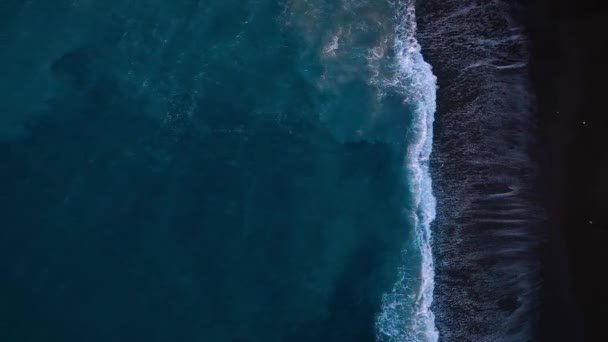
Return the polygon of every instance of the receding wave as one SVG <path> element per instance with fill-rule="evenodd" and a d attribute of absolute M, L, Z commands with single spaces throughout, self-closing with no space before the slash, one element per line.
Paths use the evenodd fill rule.
<path fill-rule="evenodd" d="M 393 2 L 396 15 L 396 35 L 393 45 L 396 61 L 396 71 L 391 79 L 383 80 L 382 86 L 389 87 L 405 96 L 406 103 L 412 110 L 414 117 L 408 135 L 405 171 L 407 180 L 414 203 L 408 214 L 415 228 L 416 247 L 419 253 L 420 267 L 417 277 L 403 269 L 399 271 L 399 277 L 391 292 L 384 295 L 381 312 L 377 319 L 377 339 L 381 341 L 438 341 L 438 334 L 435 324 L 435 318 L 431 308 L 433 298 L 434 274 L 430 225 L 435 216 L 435 199 L 432 193 L 432 182 L 429 170 L 429 159 L 432 149 L 433 127 L 434 114 L 436 107 L 436 79 L 429 64 L 425 62 L 421 53 L 421 48 L 416 39 L 416 22 L 414 0 Z"/>

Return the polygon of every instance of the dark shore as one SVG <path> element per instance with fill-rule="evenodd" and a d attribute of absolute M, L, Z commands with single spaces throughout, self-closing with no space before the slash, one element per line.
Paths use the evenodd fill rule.
<path fill-rule="evenodd" d="M 606 341 L 607 328 L 594 324 L 607 316 L 605 278 L 607 269 L 608 217 L 608 120 L 605 109 L 608 97 L 605 93 L 608 78 L 607 55 L 603 52 L 608 50 L 608 15 L 607 4 L 593 1 L 534 0 L 526 4 L 525 18 L 532 49 L 530 72 L 536 98 L 538 136 L 536 157 L 541 166 L 540 178 L 546 207 L 549 213 L 546 241 L 542 245 L 542 280 L 539 341 Z"/>

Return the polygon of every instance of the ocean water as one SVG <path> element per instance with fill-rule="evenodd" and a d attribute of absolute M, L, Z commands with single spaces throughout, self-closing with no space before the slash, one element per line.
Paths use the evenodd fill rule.
<path fill-rule="evenodd" d="M 13 341 L 437 341 L 432 304 L 434 282 L 430 224 L 436 213 L 429 172 L 436 81 L 417 41 L 413 0 L 249 0 L 103 1 L 79 0 L 31 1 L 11 0 L 0 3 L 0 112 L 0 341 Z"/>

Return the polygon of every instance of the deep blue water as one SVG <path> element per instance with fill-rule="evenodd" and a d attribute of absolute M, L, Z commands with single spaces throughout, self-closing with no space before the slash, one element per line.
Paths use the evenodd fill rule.
<path fill-rule="evenodd" d="M 0 5 L 0 113 L 0 341 L 402 341 L 433 340 L 433 322 L 428 310 L 432 280 L 428 225 L 434 209 L 426 167 L 431 140 L 430 129 L 434 107 L 434 79 L 413 41 L 414 23 L 407 1 L 240 0 L 106 1 L 77 0 L 31 1 L 11 0 Z"/>

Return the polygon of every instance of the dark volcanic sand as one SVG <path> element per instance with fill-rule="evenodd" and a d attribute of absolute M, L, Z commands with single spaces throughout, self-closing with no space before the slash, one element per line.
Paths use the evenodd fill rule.
<path fill-rule="evenodd" d="M 531 133 L 535 138 L 530 153 L 540 169 L 531 186 L 540 198 L 548 218 L 540 229 L 540 267 L 541 276 L 540 305 L 526 314 L 524 319 L 536 323 L 538 312 L 539 325 L 534 324 L 534 341 L 608 341 L 607 328 L 593 323 L 608 317 L 604 281 L 607 268 L 606 255 L 608 216 L 608 144 L 601 139 L 608 134 L 608 119 L 604 112 L 608 96 L 605 92 L 608 87 L 607 56 L 601 51 L 608 51 L 608 11 L 590 1 L 518 0 L 524 11 L 515 13 L 525 24 L 530 45 L 529 76 L 533 86 L 536 127 Z M 513 242 L 500 240 L 487 233 L 488 225 L 474 226 L 472 222 L 478 213 L 472 211 L 470 216 L 458 214 L 459 220 L 451 225 L 439 214 L 434 226 L 436 270 L 435 306 L 438 327 L 444 339 L 457 341 L 472 340 L 475 334 L 487 337 L 494 333 L 492 326 L 509 326 L 509 322 L 501 324 L 492 308 L 493 294 L 523 293 L 517 287 L 497 286 L 501 280 L 487 276 L 485 270 L 499 264 L 514 265 L 512 260 L 501 256 L 497 259 L 488 258 L 480 247 Z M 467 179 L 466 166 L 457 164 L 462 158 L 445 138 L 445 132 L 450 133 L 449 117 L 463 99 L 451 86 L 461 70 L 458 58 L 468 60 L 466 55 L 457 53 L 470 47 L 461 41 L 470 32 L 439 29 L 443 22 L 433 21 L 433 17 L 444 18 L 450 15 L 450 9 L 468 3 L 444 1 L 420 1 L 418 20 L 422 33 L 421 40 L 425 57 L 432 65 L 439 82 L 438 107 L 435 124 L 435 161 L 447 156 L 449 163 L 435 162 L 435 168 L 440 174 L 434 181 L 440 214 L 459 203 L 447 201 L 455 194 L 450 187 Z M 502 169 L 493 169 L 488 173 L 481 173 L 482 180 L 474 185 L 488 185 L 483 189 L 469 187 L 462 193 L 463 197 L 501 192 L 493 187 L 492 176 L 501 175 Z M 493 204 L 483 202 L 484 212 L 500 213 L 505 204 L 522 205 L 526 202 Z M 507 311 L 518 305 L 511 295 L 496 302 L 500 310 Z M 477 136 L 473 135 L 471 141 L 461 141 L 462 130 L 448 136 L 459 142 L 478 147 Z M 509 120 L 500 116 L 500 129 L 510 136 L 517 131 L 503 124 Z M 451 233 L 466 225 L 467 230 L 461 228 L 462 240 L 472 242 L 456 247 L 458 234 Z M 464 263 L 475 251 L 485 255 L 479 262 Z M 526 256 L 533 263 L 539 258 L 534 247 Z M 464 22 L 462 27 L 474 25 L 478 17 L 465 17 L 472 22 Z M 483 283 L 481 279 L 493 284 L 489 287 L 470 285 Z M 515 269 L 526 272 L 525 263 L 519 263 Z M 474 88 L 479 84 L 472 82 L 463 88 Z M 514 329 L 526 325 L 519 321 L 513 325 Z M 457 262 L 443 262 L 446 255 Z M 489 26 L 482 34 L 494 33 Z M 488 18 L 484 25 L 496 22 Z M 517 331 L 511 336 L 518 342 Z M 479 141 L 493 141 L 479 137 Z M 447 22 L 459 27 L 458 22 Z M 535 226 L 526 231 L 535 232 Z M 471 74 L 464 81 L 470 82 Z M 501 37 L 498 33 L 490 38 Z M 494 225 L 493 229 L 503 229 Z"/>
<path fill-rule="evenodd" d="M 605 28 L 608 23 L 606 4 L 595 4 L 590 1 L 561 1 L 537 0 L 530 3 L 526 20 L 532 44 L 531 73 L 537 99 L 539 140 L 537 156 L 542 166 L 541 171 L 547 208 L 551 214 L 542 256 L 541 327 L 538 340 L 545 341 L 606 341 L 606 329 L 593 323 L 606 316 L 606 292 L 604 280 L 608 269 L 606 252 L 608 217 L 608 156 L 606 103 L 607 55 L 601 51 L 608 51 L 608 39 Z"/>

